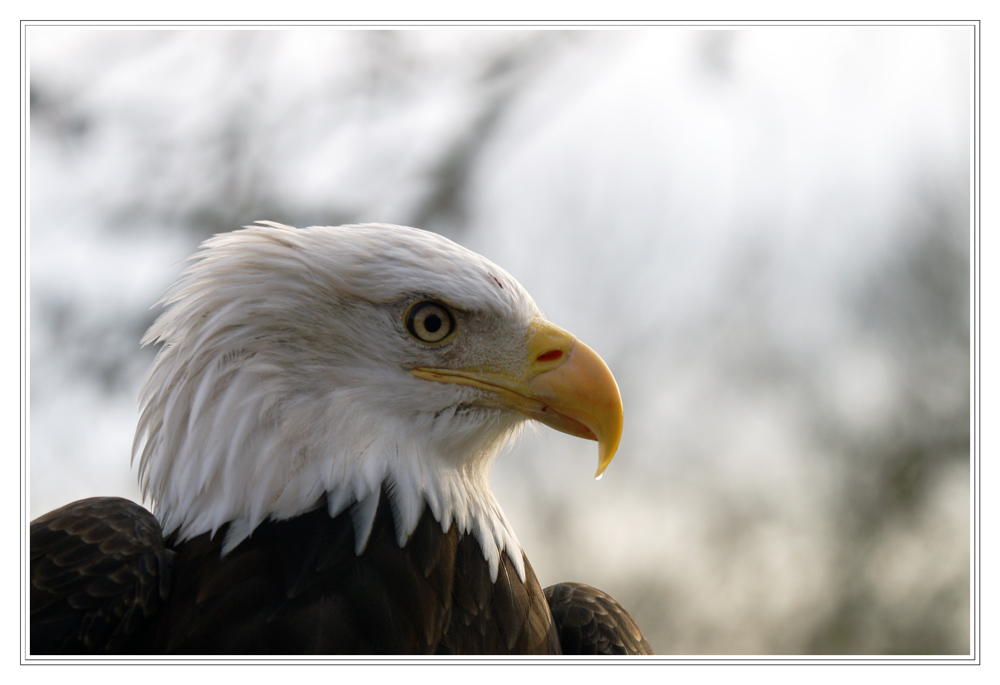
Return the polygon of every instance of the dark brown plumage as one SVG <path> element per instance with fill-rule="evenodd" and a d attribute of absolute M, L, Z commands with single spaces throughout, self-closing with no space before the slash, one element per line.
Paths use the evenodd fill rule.
<path fill-rule="evenodd" d="M 159 611 L 169 594 L 173 552 L 164 547 L 159 524 L 147 510 L 127 500 L 116 498 L 91 498 L 74 502 L 34 520 L 30 528 L 30 558 L 31 649 L 33 653 L 102 654 L 126 652 L 136 636 Z"/>
<path fill-rule="evenodd" d="M 652 655 L 654 652 L 633 618 L 613 597 L 594 587 L 579 583 L 560 583 L 546 588 L 544 593 L 556 625 L 563 653 L 583 655 Z"/>
<path fill-rule="evenodd" d="M 354 527 L 348 512 L 331 519 L 324 498 L 312 511 L 288 521 L 268 521 L 227 555 L 220 555 L 225 530 L 178 544 L 162 539 L 156 519 L 142 507 L 119 498 L 95 498 L 75 502 L 33 521 L 31 527 L 31 654 L 467 654 L 651 654 L 650 648 L 630 615 L 608 595 L 582 584 L 561 584 L 542 590 L 526 558 L 526 582 L 522 583 L 505 554 L 496 583 L 492 581 L 477 539 L 459 534 L 454 526 L 444 533 L 427 508 L 407 546 L 398 547 L 391 510 L 384 490 L 371 534 L 363 554 L 355 555 Z"/>

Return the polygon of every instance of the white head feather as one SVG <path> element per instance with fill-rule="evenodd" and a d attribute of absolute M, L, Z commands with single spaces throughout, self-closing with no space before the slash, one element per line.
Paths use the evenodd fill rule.
<path fill-rule="evenodd" d="M 467 314 L 471 327 L 482 326 L 487 348 L 472 344 L 446 352 L 468 360 L 502 351 L 517 356 L 531 319 L 541 315 L 531 298 L 510 275 L 484 258 L 436 234 L 409 228 L 375 224 L 300 229 L 265 222 L 207 240 L 162 302 L 167 307 L 144 337 L 143 344 L 164 344 L 139 394 L 141 414 L 133 447 L 144 495 L 151 499 L 166 534 L 176 531 L 183 540 L 230 524 L 224 551 L 231 550 L 266 519 L 286 519 L 308 511 L 326 493 L 331 517 L 351 507 L 359 554 L 367 543 L 383 482 L 389 485 L 398 541 L 405 545 L 427 504 L 445 531 L 453 524 L 479 540 L 495 579 L 503 549 L 524 577 L 519 544 L 489 487 L 489 472 L 496 457 L 524 421 L 513 412 L 470 406 L 477 388 L 423 381 L 407 369 L 440 360 L 442 349 L 421 345 L 408 336 L 400 313 L 418 299 L 435 298 Z M 498 335 L 511 344 L 495 346 Z"/>

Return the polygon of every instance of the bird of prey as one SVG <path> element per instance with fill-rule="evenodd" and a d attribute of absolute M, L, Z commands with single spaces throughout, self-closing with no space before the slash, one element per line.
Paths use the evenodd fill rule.
<path fill-rule="evenodd" d="M 261 655 L 312 654 L 651 654 L 651 648 L 631 616 L 611 596 L 583 584 L 565 583 L 542 589 L 488 483 L 492 464 L 527 419 L 599 443 L 598 476 L 616 453 L 622 429 L 622 406 L 617 384 L 604 362 L 587 346 L 547 320 L 521 285 L 496 264 L 434 233 L 379 224 L 297 229 L 266 221 L 208 239 L 162 302 L 165 308 L 142 341 L 162 346 L 140 392 L 140 415 L 133 451 L 142 490 L 156 514 L 124 499 L 100 497 L 73 502 L 31 522 L 31 654 Z"/>

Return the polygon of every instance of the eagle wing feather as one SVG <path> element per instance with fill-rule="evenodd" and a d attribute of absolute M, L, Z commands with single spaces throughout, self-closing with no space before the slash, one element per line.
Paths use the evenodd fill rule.
<path fill-rule="evenodd" d="M 157 612 L 168 596 L 174 553 L 165 547 L 159 524 L 150 512 L 137 504 L 121 498 L 98 497 L 76 501 L 36 519 L 30 525 L 31 583 L 31 652 L 37 654 L 104 654 L 125 652 L 148 618 Z"/>

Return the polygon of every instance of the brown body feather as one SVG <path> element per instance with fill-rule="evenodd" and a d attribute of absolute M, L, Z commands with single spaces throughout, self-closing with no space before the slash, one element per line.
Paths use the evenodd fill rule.
<path fill-rule="evenodd" d="M 594 587 L 579 583 L 560 583 L 546 588 L 544 593 L 550 607 L 564 653 L 584 655 L 652 655 L 654 652 L 633 618 L 613 597 Z"/>
<path fill-rule="evenodd" d="M 525 558 L 526 582 L 521 582 L 507 554 L 502 554 L 499 576 L 493 581 L 477 540 L 452 528 L 445 533 L 427 508 L 405 547 L 397 544 L 391 506 L 384 492 L 363 554 L 355 554 L 354 528 L 348 511 L 331 519 L 323 500 L 310 512 L 286 521 L 267 521 L 227 555 L 220 555 L 226 529 L 178 544 L 163 539 L 154 517 L 137 504 L 114 498 L 96 498 L 72 503 L 31 523 L 31 654 L 303 654 L 560 654 L 568 645 L 582 653 L 652 653 L 631 617 L 604 593 L 562 584 L 548 600 Z"/>
<path fill-rule="evenodd" d="M 173 553 L 164 546 L 159 524 L 147 510 L 127 500 L 116 498 L 91 498 L 74 502 L 34 520 L 30 530 L 31 583 L 30 596 L 31 615 L 30 646 L 32 653 L 102 654 L 126 652 L 139 632 L 158 614 L 169 594 Z"/>

